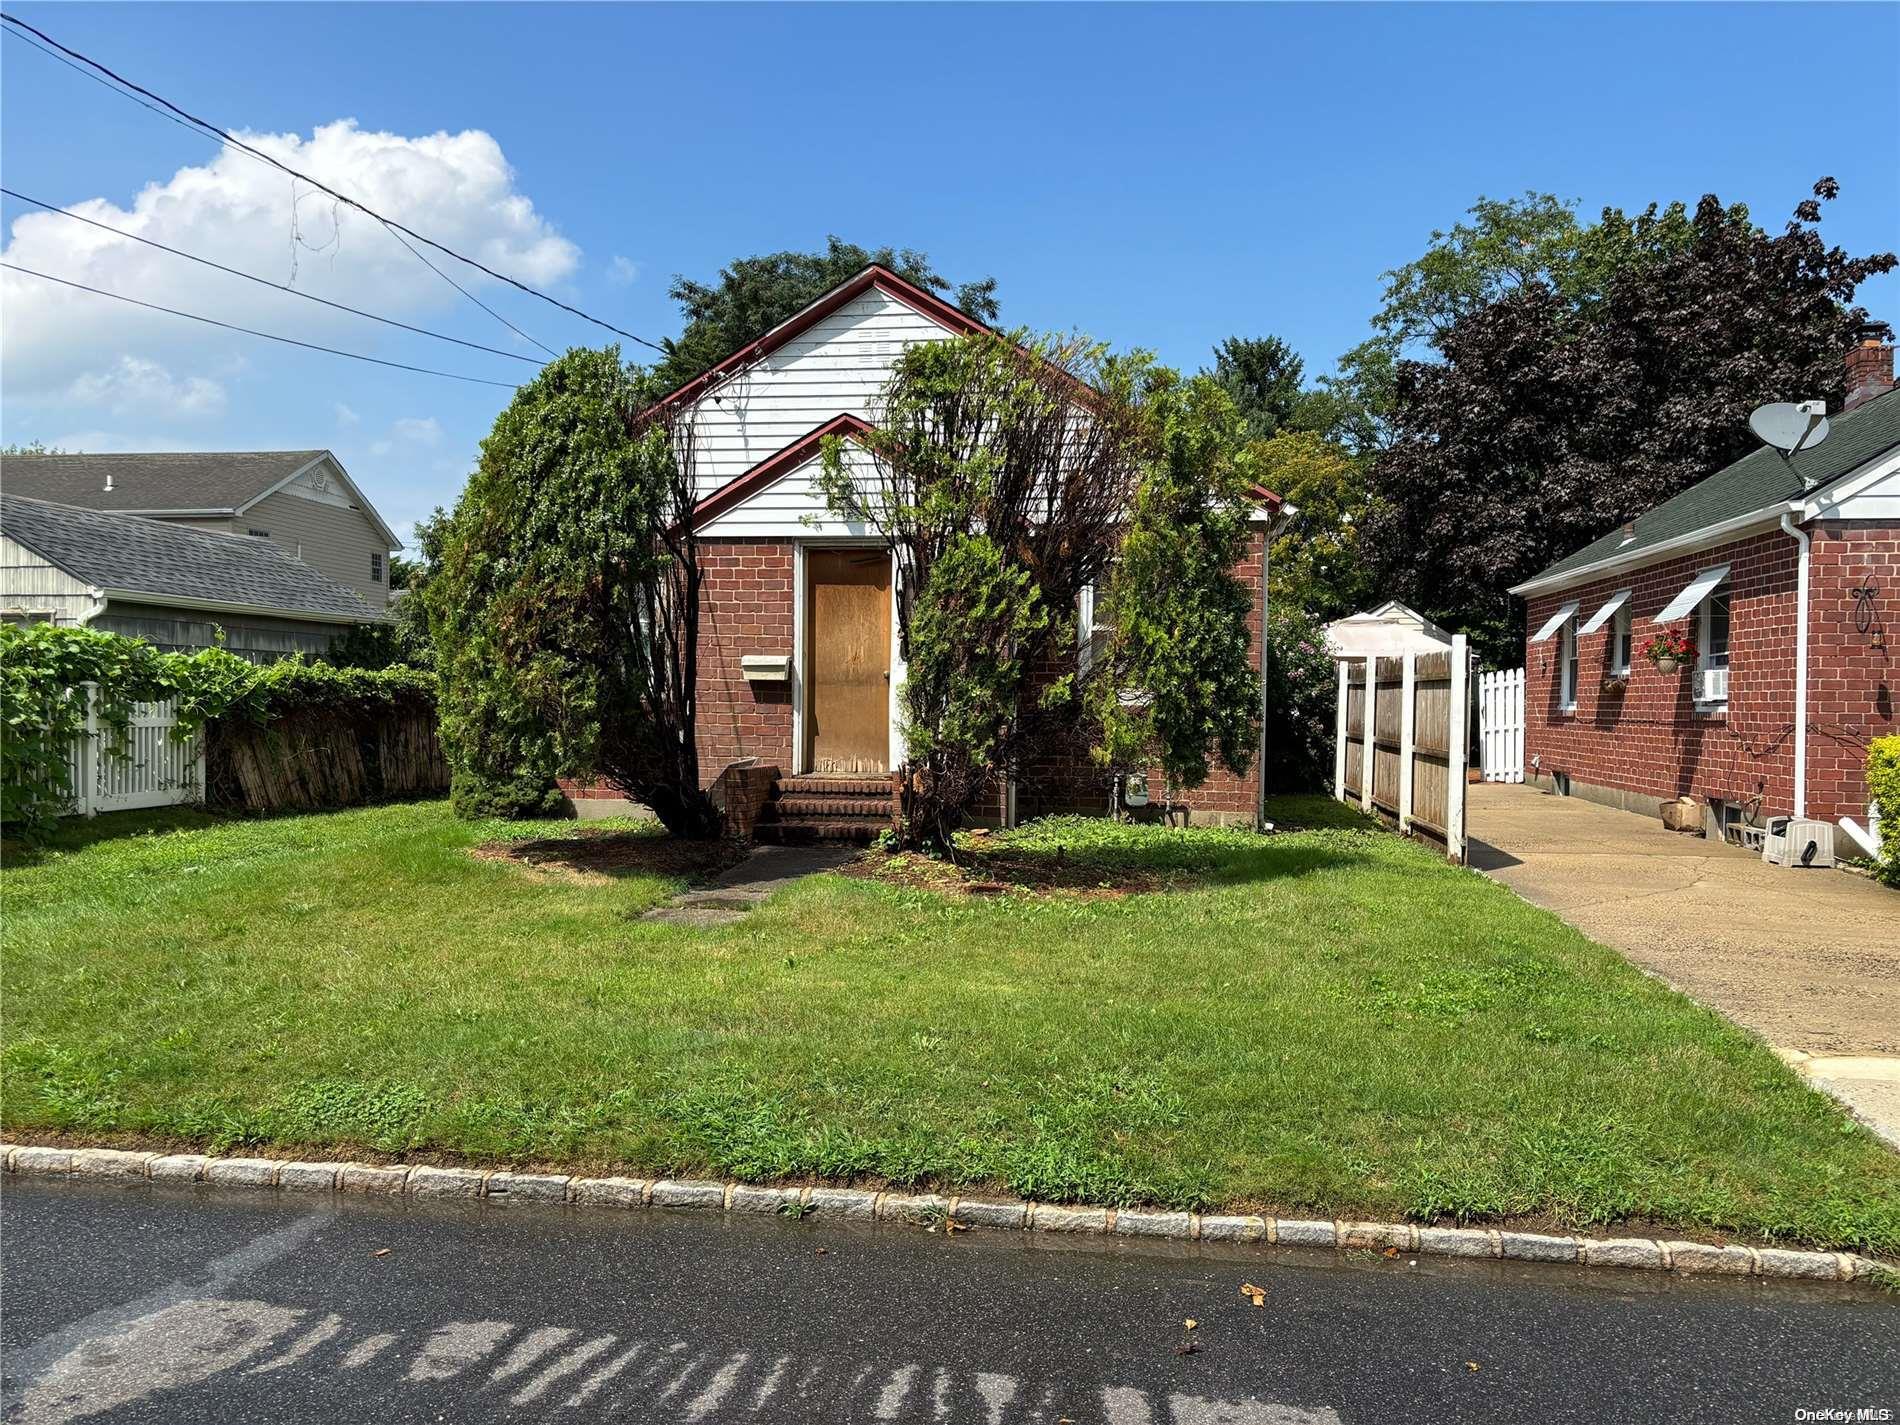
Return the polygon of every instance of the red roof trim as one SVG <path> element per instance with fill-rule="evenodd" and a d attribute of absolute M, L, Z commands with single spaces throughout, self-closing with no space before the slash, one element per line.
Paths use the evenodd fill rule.
<path fill-rule="evenodd" d="M 831 436 L 857 436 L 871 428 L 867 421 L 845 412 L 830 419 L 702 499 L 695 508 L 695 525 L 700 526 L 728 511 L 817 455 L 824 439 Z"/>
<path fill-rule="evenodd" d="M 1277 516 L 1284 504 L 1284 498 L 1262 484 L 1252 483 L 1248 491 L 1248 497 L 1263 507 L 1269 516 Z"/>
<path fill-rule="evenodd" d="M 921 314 L 960 334 L 993 333 L 991 328 L 929 292 L 915 286 L 888 269 L 874 265 L 821 297 L 776 327 L 662 398 L 656 405 L 664 407 L 691 400 L 750 363 L 776 350 L 873 287 L 917 310 Z"/>

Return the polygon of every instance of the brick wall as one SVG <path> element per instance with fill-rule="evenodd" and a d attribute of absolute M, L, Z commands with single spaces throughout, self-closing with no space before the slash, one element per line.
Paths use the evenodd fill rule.
<path fill-rule="evenodd" d="M 1633 654 L 1630 686 L 1619 696 L 1602 692 L 1612 625 L 1580 638 L 1576 708 L 1568 714 L 1559 707 L 1561 634 L 1526 648 L 1526 758 L 1539 757 L 1543 774 L 1562 771 L 1578 782 L 1666 799 L 1684 795 L 1746 803 L 1760 797 L 1766 814 L 1792 811 L 1797 543 L 1777 530 L 1529 599 L 1527 623 L 1534 632 L 1567 600 L 1578 600 L 1578 621 L 1586 620 L 1617 588 L 1632 587 Z M 1808 812 L 1827 819 L 1864 813 L 1866 740 L 1893 729 L 1892 653 L 1854 630 L 1852 591 L 1868 568 L 1890 601 L 1900 583 L 1900 532 L 1892 524 L 1815 528 L 1810 576 Z M 1691 670 L 1664 676 L 1640 655 L 1642 643 L 1659 631 L 1652 618 L 1701 568 L 1729 563 L 1731 598 L 1729 701 L 1726 714 L 1699 714 L 1694 707 Z M 1692 613 L 1685 626 L 1699 633 Z"/>
<path fill-rule="evenodd" d="M 742 655 L 794 653 L 794 547 L 788 540 L 704 540 L 700 556 L 704 573 L 698 699 L 701 773 L 708 786 L 728 764 L 748 756 L 788 771 L 793 765 L 791 684 L 746 682 L 739 662 Z M 1104 777 L 1079 746 L 1065 752 L 1058 748 L 1025 773 L 1018 787 L 1018 815 L 1024 819 L 1057 811 L 1102 812 L 1109 796 Z M 1206 785 L 1183 795 L 1195 821 L 1251 821 L 1255 811 L 1255 773 L 1237 776 L 1217 767 Z M 1246 559 L 1235 570 L 1250 590 L 1258 590 L 1262 538 L 1256 530 Z M 1256 604 L 1248 618 L 1253 665 L 1258 668 L 1261 614 Z M 1151 792 L 1158 801 L 1165 785 L 1158 769 L 1149 771 Z M 988 816 L 1000 819 L 1000 796 Z"/>
<path fill-rule="evenodd" d="M 794 651 L 794 545 L 786 540 L 707 540 L 700 546 L 703 577 L 697 711 L 702 779 L 708 786 L 728 763 L 750 756 L 788 770 L 793 766 L 791 682 L 747 683 L 739 663 L 744 654 L 792 655 Z"/>

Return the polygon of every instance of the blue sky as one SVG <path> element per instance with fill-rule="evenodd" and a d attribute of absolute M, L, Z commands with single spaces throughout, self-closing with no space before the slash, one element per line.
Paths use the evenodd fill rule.
<path fill-rule="evenodd" d="M 708 278 L 733 257 L 845 238 L 923 248 L 952 280 L 995 275 L 1006 323 L 1085 331 L 1193 368 L 1228 334 L 1281 334 L 1320 372 L 1365 334 L 1384 270 L 1412 257 L 1477 197 L 1547 189 L 1594 210 L 1717 193 L 1777 228 L 1822 173 L 1843 183 L 1822 232 L 1855 253 L 1900 242 L 1900 173 L 1888 132 L 1900 10 L 1890 6 L 937 7 L 24 5 L 14 13 L 210 120 L 259 135 L 300 136 L 302 161 L 422 231 L 473 247 L 628 330 L 657 337 L 678 329 L 665 287 L 674 272 Z M 454 495 L 506 391 L 372 368 L 153 316 L 7 274 L 0 433 L 99 449 L 333 447 L 398 529 Z M 291 184 L 109 93 L 9 36 L 0 49 L 0 161 L 8 187 L 142 231 L 283 281 L 306 289 L 504 349 L 533 353 L 361 219 L 345 216 L 333 244 L 329 205 L 301 196 L 293 244 Z M 8 259 L 220 317 L 404 361 L 517 381 L 531 366 L 371 326 L 110 242 L 84 244 L 63 218 L 16 227 L 26 206 L 7 199 Z M 482 285 L 477 294 L 548 346 L 595 342 L 606 334 L 527 297 Z M 1876 315 L 1900 321 L 1900 282 L 1889 276 L 1863 290 Z"/>

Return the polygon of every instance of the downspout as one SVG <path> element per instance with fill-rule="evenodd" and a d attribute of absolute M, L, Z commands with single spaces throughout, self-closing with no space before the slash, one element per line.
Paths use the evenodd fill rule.
<path fill-rule="evenodd" d="M 1783 532 L 1798 541 L 1800 548 L 1798 559 L 1794 747 L 1794 816 L 1800 818 L 1806 815 L 1805 799 L 1807 732 L 1806 704 L 1808 675 L 1810 535 L 1795 524 L 1789 512 L 1784 511 L 1780 517 L 1780 527 Z"/>
<path fill-rule="evenodd" d="M 1269 570 L 1272 544 L 1277 534 L 1284 531 L 1299 511 L 1297 506 L 1283 504 L 1277 517 L 1267 517 L 1263 528 L 1259 602 L 1261 621 L 1259 679 L 1260 687 L 1260 732 L 1256 751 L 1257 787 L 1256 831 L 1263 832 L 1267 829 L 1266 807 L 1268 794 L 1267 773 L 1267 729 L 1270 704 L 1269 685 L 1270 645 L 1268 617 Z"/>

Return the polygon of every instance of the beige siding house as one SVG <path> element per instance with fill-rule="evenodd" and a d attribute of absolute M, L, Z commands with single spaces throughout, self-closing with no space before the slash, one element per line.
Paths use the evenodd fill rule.
<path fill-rule="evenodd" d="M 35 500 L 0 491 L 0 621 L 86 627 L 143 638 L 166 651 L 187 651 L 217 644 L 254 662 L 268 662 L 293 654 L 320 656 L 349 628 L 376 621 L 378 613 L 354 591 L 263 539 L 197 529 L 186 524 Z"/>
<path fill-rule="evenodd" d="M 260 539 L 355 592 L 375 612 L 388 603 L 388 560 L 402 545 L 333 454 L 324 450 L 164 453 L 97 455 L 10 455 L 0 462 L 0 486 L 9 494 L 71 506 L 143 517 L 207 532 Z"/>

